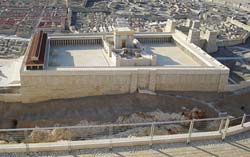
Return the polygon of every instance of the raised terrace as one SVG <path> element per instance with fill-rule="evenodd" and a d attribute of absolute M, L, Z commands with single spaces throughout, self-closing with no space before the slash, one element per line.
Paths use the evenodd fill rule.
<path fill-rule="evenodd" d="M 143 34 L 135 34 L 131 37 L 127 37 L 125 32 L 123 36 L 119 35 L 121 41 L 116 41 L 117 35 L 107 35 L 107 37 L 102 35 L 96 36 L 89 35 L 77 36 L 57 36 L 53 36 L 49 37 L 49 42 L 47 51 L 47 68 L 53 68 L 57 67 L 64 68 L 97 67 L 131 67 L 135 66 L 140 67 L 140 66 L 169 67 L 178 66 L 197 67 L 207 65 L 201 58 L 198 62 L 197 60 L 198 58 L 195 53 L 189 52 L 188 54 L 178 42 L 174 40 L 171 34 L 145 34 L 143 37 Z M 117 46 L 116 44 L 122 44 Z"/>
<path fill-rule="evenodd" d="M 29 69 L 24 65 L 21 71 L 21 86 L 22 102 L 31 102 L 62 98 L 68 98 L 88 96 L 128 93 L 132 93 L 137 91 L 137 89 L 144 89 L 152 91 L 215 91 L 220 92 L 225 90 L 228 81 L 229 69 L 195 45 L 187 42 L 185 35 L 178 31 L 167 33 L 135 33 L 128 28 L 124 29 L 118 29 L 113 33 L 66 35 L 50 35 L 48 38 L 45 51 L 45 61 L 43 70 L 37 69 Z M 32 49 L 32 41 L 27 50 Z M 28 52 L 26 56 L 30 56 Z"/>
<path fill-rule="evenodd" d="M 74 45 L 69 45 L 51 46 L 49 52 L 48 63 L 48 67 L 103 67 L 114 66 L 106 57 L 104 53 L 105 50 L 101 44 L 78 44 Z M 202 66 L 194 60 L 183 51 L 173 42 L 156 43 L 152 43 L 142 42 L 142 44 L 146 51 L 156 55 L 156 66 Z"/>

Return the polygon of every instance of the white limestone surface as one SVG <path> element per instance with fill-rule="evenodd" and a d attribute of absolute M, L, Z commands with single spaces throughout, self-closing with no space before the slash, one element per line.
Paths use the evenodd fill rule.
<path fill-rule="evenodd" d="M 147 51 L 150 51 L 157 55 L 157 65 L 160 66 L 178 65 L 187 66 L 200 66 L 200 64 L 195 61 L 190 57 L 187 55 L 178 47 L 173 43 L 165 43 L 163 44 L 146 44 L 145 46 Z"/>
<path fill-rule="evenodd" d="M 24 57 L 22 55 L 22 57 L 15 59 L 0 59 L 0 87 L 2 87 L 15 86 L 20 85 L 20 71 L 22 63 Z"/>
<path fill-rule="evenodd" d="M 103 49 L 101 45 L 76 45 L 72 46 L 68 46 L 52 47 L 50 53 L 49 62 L 49 66 L 53 67 L 54 66 L 59 67 L 57 66 L 64 67 L 86 67 L 105 66 L 109 66 L 109 65 L 103 54 Z"/>

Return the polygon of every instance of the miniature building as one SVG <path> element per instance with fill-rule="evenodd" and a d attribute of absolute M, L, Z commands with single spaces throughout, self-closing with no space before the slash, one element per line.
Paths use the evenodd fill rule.
<path fill-rule="evenodd" d="M 44 68 L 44 64 L 45 50 L 47 39 L 47 34 L 41 31 L 36 33 L 35 34 L 31 42 L 31 46 L 29 50 L 27 58 L 26 63 L 27 70 L 42 70 Z"/>
<path fill-rule="evenodd" d="M 146 51 L 141 44 L 134 36 L 134 31 L 127 27 L 119 27 L 115 29 L 114 34 L 113 40 L 112 42 L 112 38 L 103 38 L 104 48 L 105 51 L 109 58 L 108 60 L 112 60 L 112 58 L 115 58 L 112 64 L 116 66 L 147 66 L 151 65 L 151 66 L 156 64 L 156 56 L 151 53 Z"/>
<path fill-rule="evenodd" d="M 134 31 L 133 31 L 127 27 L 119 27 L 115 29 L 114 38 L 114 45 L 115 49 L 130 48 L 132 48 L 133 38 Z"/>
<path fill-rule="evenodd" d="M 26 55 L 27 59 L 21 71 L 21 88 L 22 102 L 34 102 L 52 99 L 69 98 L 88 96 L 113 94 L 132 93 L 137 91 L 137 89 L 144 89 L 152 91 L 215 91 L 220 92 L 225 90 L 228 81 L 229 69 L 198 47 L 191 44 L 186 40 L 187 36 L 177 30 L 173 32 L 149 33 L 135 33 L 127 27 L 116 27 L 114 34 L 108 33 L 95 34 L 65 35 L 47 35 L 41 32 L 36 33 L 27 50 Z"/>
<path fill-rule="evenodd" d="M 188 35 L 187 41 L 194 44 L 198 46 L 200 46 L 200 30 L 199 30 L 195 28 L 191 29 L 190 28 Z"/>
<path fill-rule="evenodd" d="M 176 27 L 176 21 L 174 20 L 170 20 L 170 18 L 167 22 L 166 26 L 165 27 L 165 32 L 174 32 Z"/>
<path fill-rule="evenodd" d="M 204 36 L 206 40 L 205 48 L 206 52 L 211 53 L 216 52 L 218 50 L 217 41 L 217 32 L 207 30 Z"/>

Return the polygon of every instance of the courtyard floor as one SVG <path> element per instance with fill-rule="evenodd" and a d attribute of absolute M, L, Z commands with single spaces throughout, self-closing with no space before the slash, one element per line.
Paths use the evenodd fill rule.
<path fill-rule="evenodd" d="M 81 45 L 77 46 L 76 45 L 72 46 L 68 46 L 52 47 L 50 52 L 49 61 L 49 66 L 54 67 L 90 67 L 105 66 L 109 66 L 109 65 L 103 54 L 103 49 L 101 45 Z"/>
<path fill-rule="evenodd" d="M 187 66 L 200 66 L 200 64 L 199 64 L 190 57 L 187 55 L 178 47 L 173 43 L 155 44 L 147 44 L 149 43 L 145 44 L 145 47 L 147 51 L 150 51 L 157 55 L 157 65 L 160 66 L 178 65 Z"/>

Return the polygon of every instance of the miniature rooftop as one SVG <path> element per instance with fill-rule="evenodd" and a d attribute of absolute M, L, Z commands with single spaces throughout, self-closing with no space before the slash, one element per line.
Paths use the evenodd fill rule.
<path fill-rule="evenodd" d="M 49 64 L 50 67 L 105 67 L 114 66 L 108 60 L 103 53 L 104 50 L 102 45 L 69 45 L 67 46 L 51 47 L 50 51 Z M 157 58 L 157 61 L 156 66 L 169 66 L 173 65 L 180 66 L 200 66 L 200 64 L 195 61 L 190 57 L 183 52 L 179 47 L 177 47 L 175 43 L 171 43 L 147 44 L 145 42 L 145 48 L 152 53 L 156 54 Z"/>
<path fill-rule="evenodd" d="M 127 34 L 133 35 L 134 33 L 135 32 L 128 27 L 116 27 L 115 29 L 115 33 L 120 35 Z"/>
<path fill-rule="evenodd" d="M 187 42 L 174 33 L 135 33 L 131 34 L 132 31 L 128 28 L 124 27 L 118 27 L 117 29 L 118 35 L 115 31 L 114 34 L 99 34 L 91 35 L 89 34 L 60 36 L 56 35 L 49 35 L 46 47 L 45 63 L 43 69 L 72 68 L 115 67 L 142 67 L 187 68 L 196 68 L 203 67 L 216 68 L 214 67 L 225 68 L 221 64 L 202 50 Z M 40 67 L 34 68 L 32 67 L 26 70 L 42 70 Z"/>
<path fill-rule="evenodd" d="M 131 32 L 132 30 L 128 27 L 117 27 L 116 26 L 115 31 L 120 32 Z"/>

